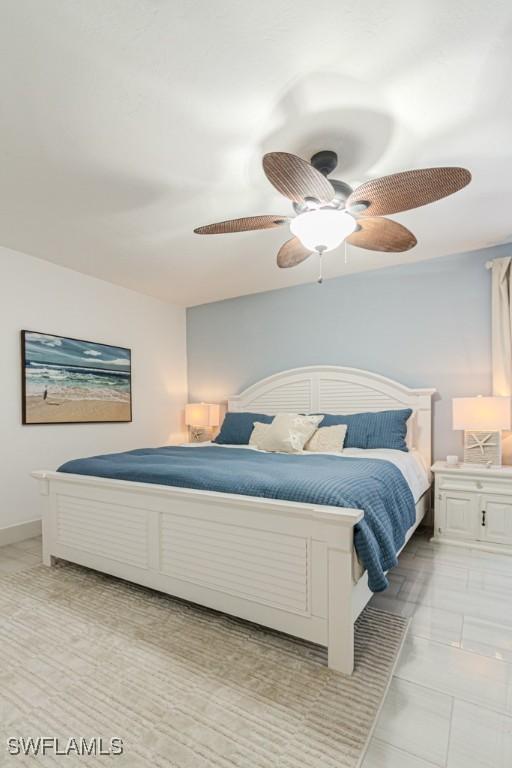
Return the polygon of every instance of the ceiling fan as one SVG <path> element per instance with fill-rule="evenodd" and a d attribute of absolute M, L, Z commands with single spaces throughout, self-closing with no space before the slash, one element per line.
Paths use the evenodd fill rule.
<path fill-rule="evenodd" d="M 459 167 L 438 167 L 405 171 L 367 181 L 354 190 L 345 182 L 328 178 L 339 162 L 335 151 L 325 150 L 312 155 L 310 163 L 295 155 L 284 152 L 271 152 L 263 156 L 263 169 L 269 181 L 283 195 L 292 201 L 296 216 L 262 215 L 229 220 L 196 228 L 194 232 L 198 234 L 220 234 L 272 228 L 288 224 L 293 237 L 285 242 L 278 252 L 277 263 L 280 268 L 297 266 L 315 252 L 321 257 L 324 252 L 334 250 L 344 241 L 362 248 L 384 252 L 402 252 L 413 248 L 417 242 L 416 237 L 405 226 L 383 216 L 416 208 L 431 203 L 458 191 L 471 182 L 471 174 L 467 169 Z"/>

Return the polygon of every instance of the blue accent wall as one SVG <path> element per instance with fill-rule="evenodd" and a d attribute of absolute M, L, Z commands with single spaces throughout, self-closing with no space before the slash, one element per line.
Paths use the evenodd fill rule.
<path fill-rule="evenodd" d="M 490 272 L 485 269 L 486 260 L 510 254 L 510 245 L 336 278 L 320 284 L 310 284 L 257 294 L 189 308 L 187 314 L 189 401 L 221 402 L 263 377 L 293 367 L 316 364 L 344 365 L 371 370 L 413 387 L 432 386 L 438 390 L 434 405 L 434 456 L 441 459 L 451 452 L 462 454 L 462 433 L 451 430 L 451 397 L 489 393 L 491 389 L 491 335 Z"/>

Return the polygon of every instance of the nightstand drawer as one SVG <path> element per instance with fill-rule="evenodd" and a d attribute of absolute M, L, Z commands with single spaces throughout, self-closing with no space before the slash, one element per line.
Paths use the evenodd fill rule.
<path fill-rule="evenodd" d="M 437 480 L 437 488 L 441 490 L 480 491 L 484 489 L 483 480 L 461 476 L 457 476 L 456 474 L 451 474 L 449 475 L 438 475 Z"/>
<path fill-rule="evenodd" d="M 483 477 L 471 477 L 455 473 L 445 474 L 439 473 L 436 477 L 436 488 L 441 491 L 455 490 L 462 491 L 469 491 L 481 493 L 500 493 L 511 494 L 512 490 L 510 479 L 491 477 L 487 478 Z"/>

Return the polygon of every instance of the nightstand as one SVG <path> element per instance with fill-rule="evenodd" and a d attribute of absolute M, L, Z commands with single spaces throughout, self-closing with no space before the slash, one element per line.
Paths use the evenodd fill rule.
<path fill-rule="evenodd" d="M 512 467 L 494 467 L 489 469 L 473 464 L 461 464 L 457 467 L 449 466 L 444 462 L 438 461 L 433 465 L 432 470 L 435 476 L 435 520 L 433 541 L 441 542 L 508 554 L 512 554 Z"/>

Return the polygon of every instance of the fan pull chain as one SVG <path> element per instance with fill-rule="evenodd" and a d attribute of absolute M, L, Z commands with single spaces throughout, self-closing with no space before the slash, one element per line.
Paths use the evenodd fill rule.
<path fill-rule="evenodd" d="M 317 282 L 320 286 L 323 282 L 323 262 L 322 258 L 323 252 L 326 249 L 322 247 L 318 247 L 317 251 L 319 258 L 319 276 Z"/>

